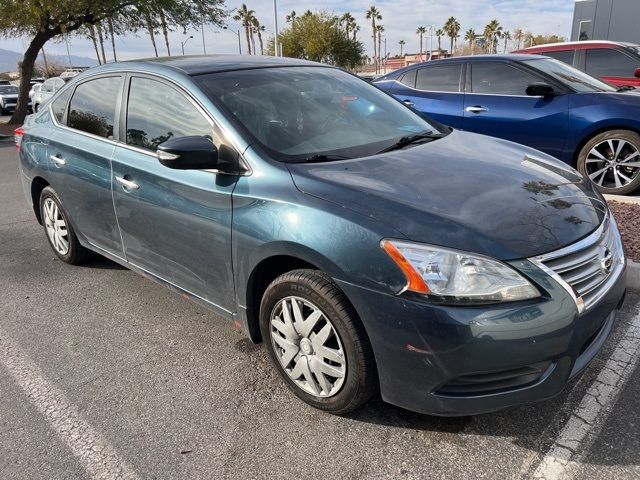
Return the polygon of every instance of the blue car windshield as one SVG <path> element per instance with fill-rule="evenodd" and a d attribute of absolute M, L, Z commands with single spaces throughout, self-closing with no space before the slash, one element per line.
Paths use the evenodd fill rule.
<path fill-rule="evenodd" d="M 242 130 L 278 161 L 297 161 L 320 155 L 326 159 L 355 158 L 372 155 L 398 142 L 401 138 L 419 134 L 442 134 L 438 128 L 392 97 L 366 82 L 338 69 L 326 67 L 276 67 L 215 73 L 194 77 L 205 92 L 231 119 Z"/>
<path fill-rule="evenodd" d="M 522 62 L 552 77 L 575 91 L 579 93 L 596 92 L 615 92 L 616 88 L 573 67 L 560 61 L 549 58 L 535 58 L 531 60 L 526 60 Z"/>

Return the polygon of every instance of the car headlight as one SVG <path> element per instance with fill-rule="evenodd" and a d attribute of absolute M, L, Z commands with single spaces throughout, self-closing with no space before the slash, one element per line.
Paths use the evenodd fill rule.
<path fill-rule="evenodd" d="M 540 293 L 531 283 L 510 266 L 491 258 L 446 248 L 404 241 L 384 239 L 380 245 L 407 277 L 407 285 L 405 290 L 427 295 L 434 300 L 443 303 L 488 303 L 524 300 L 539 297 Z"/>

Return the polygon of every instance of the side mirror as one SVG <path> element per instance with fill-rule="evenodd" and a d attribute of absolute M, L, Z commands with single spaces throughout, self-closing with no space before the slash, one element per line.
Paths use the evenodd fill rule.
<path fill-rule="evenodd" d="M 217 169 L 220 167 L 218 159 L 218 150 L 211 140 L 205 137 L 199 136 L 188 136 L 170 139 L 161 144 L 157 148 L 157 157 L 161 164 L 169 168 L 186 170 L 197 169 Z"/>
<path fill-rule="evenodd" d="M 636 78 L 640 78 L 640 68 L 637 68 L 634 73 L 634 75 Z"/>
<path fill-rule="evenodd" d="M 526 89 L 526 95 L 530 96 L 534 96 L 547 97 L 551 96 L 555 93 L 554 88 L 550 85 L 546 83 L 536 83 L 529 85 Z"/>

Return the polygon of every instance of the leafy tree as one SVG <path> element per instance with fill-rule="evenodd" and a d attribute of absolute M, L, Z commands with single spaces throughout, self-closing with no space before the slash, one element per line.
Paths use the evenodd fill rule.
<path fill-rule="evenodd" d="M 489 53 L 497 53 L 497 47 L 498 41 L 502 36 L 503 28 L 497 19 L 492 19 L 485 27 L 484 32 L 484 36 L 486 40 L 489 45 Z"/>
<path fill-rule="evenodd" d="M 474 47 L 473 46 L 475 40 L 476 34 L 475 30 L 472 28 L 465 32 L 464 40 L 468 41 L 470 49 Z"/>
<path fill-rule="evenodd" d="M 279 41 L 282 45 L 283 55 L 289 57 L 298 58 L 335 65 L 345 68 L 353 68 L 363 61 L 364 47 L 362 43 L 346 36 L 345 32 L 340 27 L 338 18 L 324 11 L 316 13 L 305 14 L 295 19 L 295 23 L 284 29 L 279 34 Z M 273 56 L 275 49 L 274 38 L 272 37 L 268 40 L 267 53 Z"/>
<path fill-rule="evenodd" d="M 14 124 L 22 123 L 27 112 L 28 94 L 35 61 L 39 53 L 48 41 L 80 30 L 84 27 L 97 26 L 111 19 L 114 23 L 114 31 L 119 21 L 124 25 L 135 25 L 146 11 L 157 13 L 159 8 L 164 9 L 172 20 L 176 20 L 176 25 L 191 25 L 197 20 L 199 24 L 202 20 L 219 24 L 227 13 L 224 9 L 224 0 L 37 0 L 0 0 L 0 37 L 26 37 L 30 39 L 20 67 L 21 83 L 16 109 L 9 123 Z"/>

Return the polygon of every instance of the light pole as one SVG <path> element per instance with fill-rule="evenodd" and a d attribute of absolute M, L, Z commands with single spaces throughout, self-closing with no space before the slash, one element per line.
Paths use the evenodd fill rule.
<path fill-rule="evenodd" d="M 206 56 L 205 38 L 204 27 L 204 18 L 202 21 L 202 40 L 203 52 Z"/>
<path fill-rule="evenodd" d="M 241 43 L 241 37 L 239 28 L 236 32 L 236 30 L 229 29 L 228 26 L 224 26 L 223 29 L 226 30 L 227 30 L 237 35 L 238 39 L 238 46 L 239 54 L 242 54 Z"/>
<path fill-rule="evenodd" d="M 280 54 L 280 48 L 278 38 L 279 34 L 278 29 L 278 23 L 277 4 L 276 0 L 273 0 L 274 20 L 274 52 L 276 57 L 281 55 Z"/>
<path fill-rule="evenodd" d="M 436 28 L 434 25 L 430 25 L 426 28 L 428 28 L 428 30 L 430 38 L 430 43 L 429 56 L 428 60 L 431 60 L 432 56 L 433 46 L 433 36 Z"/>
<path fill-rule="evenodd" d="M 182 53 L 183 57 L 185 55 L 184 48 L 184 47 L 188 41 L 188 40 L 193 38 L 193 35 L 192 35 L 187 38 L 187 39 L 182 42 L 181 43 L 182 49 Z"/>

